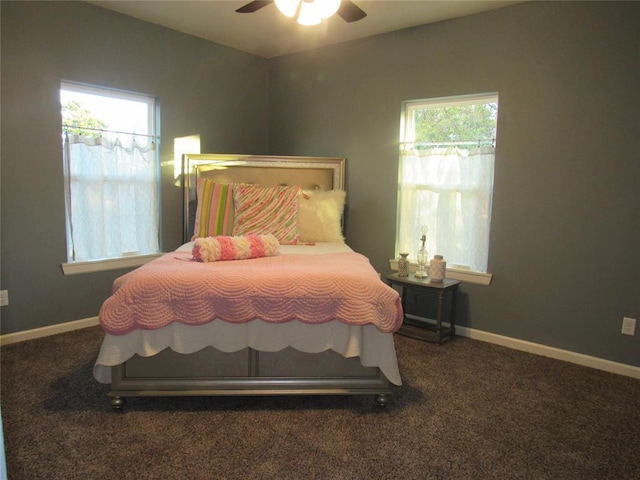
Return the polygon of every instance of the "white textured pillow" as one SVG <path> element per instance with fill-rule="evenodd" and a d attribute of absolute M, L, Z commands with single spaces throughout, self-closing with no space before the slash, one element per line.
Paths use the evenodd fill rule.
<path fill-rule="evenodd" d="M 341 221 L 343 213 L 346 195 L 345 191 L 337 190 L 325 191 L 316 190 L 312 191 L 305 191 L 300 195 L 298 207 L 298 222 L 299 240 L 303 242 L 344 242 Z"/>

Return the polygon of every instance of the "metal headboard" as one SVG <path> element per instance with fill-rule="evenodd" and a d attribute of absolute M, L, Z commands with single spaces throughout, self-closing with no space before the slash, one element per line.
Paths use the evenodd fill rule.
<path fill-rule="evenodd" d="M 211 179 L 219 183 L 248 183 L 266 186 L 277 186 L 281 185 L 296 186 L 311 190 L 345 190 L 345 159 L 337 157 L 314 157 L 268 156 L 221 154 L 184 154 L 182 159 L 183 199 L 184 206 L 183 235 L 184 243 L 190 240 L 196 204 L 196 178 L 201 177 Z"/>

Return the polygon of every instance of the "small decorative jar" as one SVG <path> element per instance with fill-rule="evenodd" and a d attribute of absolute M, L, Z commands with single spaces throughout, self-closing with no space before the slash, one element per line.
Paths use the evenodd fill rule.
<path fill-rule="evenodd" d="M 443 260 L 443 256 L 439 255 L 435 255 L 431 261 L 430 259 L 429 272 L 429 277 L 432 282 L 441 282 L 444 280 L 446 272 L 446 261 Z"/>
<path fill-rule="evenodd" d="M 398 261 L 398 276 L 401 277 L 408 277 L 409 275 L 409 267 L 410 263 L 408 259 L 407 260 L 408 254 L 409 253 L 400 253 L 400 257 L 401 257 Z"/>

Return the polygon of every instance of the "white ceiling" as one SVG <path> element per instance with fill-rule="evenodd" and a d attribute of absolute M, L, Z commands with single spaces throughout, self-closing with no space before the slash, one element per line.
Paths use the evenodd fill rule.
<path fill-rule="evenodd" d="M 245 14 L 235 13 L 236 9 L 246 4 L 251 0 L 219 0 L 215 1 L 191 0 L 172 1 L 168 0 L 96 0 L 89 3 L 179 31 L 263 57 L 269 58 L 351 40 L 503 7 L 520 2 L 504 0 L 472 0 L 468 1 L 448 0 L 435 1 L 429 0 L 404 1 L 400 0 L 353 0 L 356 4 L 368 14 L 366 18 L 349 24 L 336 15 L 324 21 L 318 26 L 300 26 L 292 19 L 286 17 L 279 12 L 273 3 L 253 13 Z"/>

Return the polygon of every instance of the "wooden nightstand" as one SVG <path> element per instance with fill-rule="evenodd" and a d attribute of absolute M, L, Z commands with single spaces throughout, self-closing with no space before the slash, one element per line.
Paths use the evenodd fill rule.
<path fill-rule="evenodd" d="M 427 278 L 416 278 L 412 273 L 407 277 L 399 277 L 397 273 L 386 275 L 387 283 L 392 287 L 401 286 L 402 306 L 404 310 L 404 322 L 398 333 L 411 337 L 433 342 L 440 344 L 451 338 L 455 335 L 455 310 L 457 293 L 460 281 L 445 278 L 442 282 L 432 282 Z M 443 325 L 443 321 L 448 323 L 448 327 Z"/>

